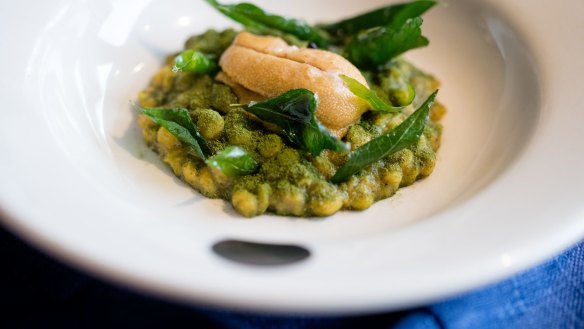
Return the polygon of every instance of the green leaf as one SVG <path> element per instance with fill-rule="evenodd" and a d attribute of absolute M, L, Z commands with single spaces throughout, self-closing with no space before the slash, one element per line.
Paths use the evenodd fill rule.
<path fill-rule="evenodd" d="M 315 114 L 318 103 L 317 99 L 314 93 L 306 89 L 293 89 L 277 97 L 258 103 L 251 103 L 247 105 L 241 105 L 242 108 L 255 115 L 262 120 L 276 125 L 281 128 L 289 141 L 300 148 L 309 152 L 314 155 L 318 155 L 324 149 L 328 149 L 336 151 L 347 151 L 347 146 L 330 133 L 317 119 Z"/>
<path fill-rule="evenodd" d="M 403 73 L 408 70 L 401 67 L 403 61 L 395 60 L 392 64 L 389 69 L 377 73 L 377 80 L 378 78 L 380 88 L 387 94 L 390 102 L 396 106 L 405 106 L 411 104 L 415 98 L 416 94 L 415 88 L 413 86 L 409 81 L 410 77 Z"/>
<path fill-rule="evenodd" d="M 424 104 L 399 125 L 387 133 L 372 140 L 360 147 L 351 154 L 347 162 L 341 167 L 337 171 L 331 179 L 332 183 L 339 183 L 345 180 L 350 176 L 357 173 L 369 165 L 417 142 L 422 134 L 429 116 L 429 110 L 433 104 L 438 91 L 433 92 L 424 103 Z"/>
<path fill-rule="evenodd" d="M 381 99 L 376 93 L 376 92 L 368 88 L 362 84 L 358 81 L 352 78 L 342 74 L 341 73 L 340 77 L 346 84 L 349 89 L 352 93 L 368 102 L 372 109 L 376 111 L 386 112 L 393 113 L 399 113 L 405 107 L 394 107 L 388 104 Z"/>
<path fill-rule="evenodd" d="M 172 69 L 175 72 L 197 73 L 198 74 L 206 73 L 210 73 L 218 69 L 218 66 L 216 60 L 213 56 L 206 55 L 201 52 L 190 49 L 184 51 L 175 57 L 174 65 Z"/>
<path fill-rule="evenodd" d="M 258 169 L 258 164 L 246 150 L 237 146 L 229 146 L 206 160 L 206 164 L 223 172 L 226 176 L 235 177 L 252 174 Z"/>
<path fill-rule="evenodd" d="M 408 83 L 401 88 L 392 90 L 390 95 L 390 99 L 401 106 L 406 106 L 411 104 L 415 98 L 416 94 L 414 86 Z"/>
<path fill-rule="evenodd" d="M 331 24 L 321 26 L 332 35 L 339 36 L 353 35 L 358 32 L 380 26 L 390 26 L 394 28 L 398 28 L 404 24 L 407 19 L 420 16 L 435 5 L 435 1 L 420 0 L 413 2 L 389 5 L 366 13 Z"/>
<path fill-rule="evenodd" d="M 311 26 L 304 21 L 299 19 L 287 18 L 269 13 L 254 5 L 249 3 L 243 3 L 227 5 L 220 4 L 215 0 L 206 0 L 206 2 L 225 15 L 238 22 L 254 33 L 263 34 L 270 34 L 270 30 L 275 30 L 296 36 L 300 39 L 313 42 L 319 46 L 323 47 L 331 43 L 331 38 L 324 30 Z"/>
<path fill-rule="evenodd" d="M 197 128 L 192 121 L 188 110 L 183 108 L 143 108 L 134 103 L 134 106 L 138 108 L 141 112 L 143 114 L 147 116 L 160 126 L 165 128 L 178 139 L 192 148 L 196 156 L 203 160 L 205 160 L 211 153 L 211 152 L 205 140 L 200 134 Z"/>
<path fill-rule="evenodd" d="M 348 43 L 345 49 L 346 57 L 354 64 L 362 69 L 376 69 L 388 63 L 395 57 L 411 49 L 427 46 L 429 42 L 427 38 L 422 35 L 421 26 L 423 22 L 422 18 L 418 17 L 412 19 L 408 19 L 403 25 L 398 28 L 388 26 L 371 29 L 358 34 Z"/>

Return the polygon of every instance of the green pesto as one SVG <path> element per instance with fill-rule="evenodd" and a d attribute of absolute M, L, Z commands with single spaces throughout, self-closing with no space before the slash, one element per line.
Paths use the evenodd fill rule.
<path fill-rule="evenodd" d="M 216 111 L 209 109 L 204 109 L 199 111 L 196 123 L 198 129 L 202 135 L 206 140 L 211 140 L 215 139 L 219 137 L 223 131 L 224 127 L 224 120 L 220 113 Z"/>
<path fill-rule="evenodd" d="M 237 177 L 228 177 L 206 166 L 204 162 L 194 157 L 180 143 L 174 143 L 156 124 L 139 119 L 139 124 L 148 145 L 158 153 L 178 177 L 206 196 L 225 199 L 231 202 L 236 211 L 247 217 L 257 216 L 267 211 L 275 214 L 307 217 L 314 216 L 328 216 L 342 209 L 362 210 L 368 208 L 376 201 L 392 196 L 397 190 L 431 174 L 436 162 L 436 151 L 439 147 L 442 127 L 438 121 L 444 110 L 438 102 L 431 111 L 431 117 L 420 140 L 414 145 L 378 161 L 338 185 L 328 181 L 347 160 L 347 153 L 327 150 L 316 156 L 294 148 L 280 133 L 267 127 L 242 109 L 229 106 L 240 102 L 231 88 L 215 80 L 214 76 L 206 74 L 197 75 L 180 72 L 172 72 L 170 61 L 156 75 L 149 86 L 139 94 L 139 102 L 150 106 L 171 107 L 180 106 L 188 109 L 191 117 L 213 154 L 232 146 L 241 146 L 260 166 L 254 174 Z M 438 87 L 436 79 L 416 68 L 405 60 L 397 59 L 380 72 L 363 72 L 371 87 L 385 101 L 397 105 L 410 101 L 410 84 L 415 90 L 415 100 L 401 113 L 366 112 L 359 123 L 352 126 L 343 140 L 349 144 L 353 150 L 398 125 Z M 191 49 L 218 56 L 229 46 L 236 34 L 232 29 L 220 32 L 210 30 L 200 35 L 189 38 L 184 49 Z"/>
<path fill-rule="evenodd" d="M 200 35 L 196 35 L 191 37 L 186 41 L 185 45 L 185 49 L 192 49 L 203 53 L 210 54 L 214 55 L 218 57 L 228 48 L 237 34 L 235 30 L 231 29 L 227 29 L 223 31 L 217 31 L 212 29 L 207 31 Z"/>

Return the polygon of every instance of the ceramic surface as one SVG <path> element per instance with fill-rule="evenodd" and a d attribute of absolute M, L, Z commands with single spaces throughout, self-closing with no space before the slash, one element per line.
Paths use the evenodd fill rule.
<path fill-rule="evenodd" d="M 207 200 L 177 180 L 142 140 L 129 103 L 159 67 L 166 54 L 180 50 L 187 36 L 212 28 L 223 28 L 232 24 L 201 1 L 184 0 L 162 1 L 62 1 L 46 2 L 24 1 L 1 5 L 2 40 L 0 91 L 2 102 L 0 128 L 0 206 L 7 226 L 49 253 L 109 280 L 182 301 L 267 311 L 354 312 L 395 309 L 425 303 L 500 279 L 546 259 L 584 236 L 584 154 L 580 142 L 584 110 L 580 93 L 584 48 L 576 36 L 584 35 L 584 26 L 578 14 L 584 12 L 583 1 L 566 0 L 561 7 L 544 0 L 445 1 L 425 16 L 424 31 L 431 41 L 430 47 L 407 53 L 410 60 L 442 81 L 439 99 L 449 110 L 435 174 L 362 212 L 342 212 L 327 219 L 307 220 L 267 215 L 252 219 L 241 218 L 222 200 Z M 310 258 L 294 265 L 270 268 L 239 265 L 219 258 L 211 252 L 211 244 L 225 238 L 303 245 L 312 252 Z M 296 1 L 292 3 L 281 1 L 256 1 L 270 11 L 319 22 L 349 16 L 382 5 L 385 1 Z"/>

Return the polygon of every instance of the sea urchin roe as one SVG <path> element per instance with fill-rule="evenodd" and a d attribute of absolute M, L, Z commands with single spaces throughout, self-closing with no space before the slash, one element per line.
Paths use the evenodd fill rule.
<path fill-rule="evenodd" d="M 335 173 L 348 159 L 348 153 L 326 150 L 315 156 L 295 149 L 276 130 L 270 129 L 239 108 L 229 106 L 241 102 L 231 88 L 209 75 L 194 75 L 187 78 L 183 73 L 172 72 L 168 63 L 155 76 L 149 86 L 138 95 L 142 106 L 172 107 L 181 106 L 187 108 L 193 121 L 214 154 L 230 146 L 238 145 L 246 150 L 259 165 L 254 174 L 238 177 L 227 177 L 210 168 L 201 160 L 190 154 L 187 147 L 144 115 L 138 115 L 138 125 L 147 144 L 158 153 L 175 175 L 207 197 L 224 199 L 231 203 L 236 211 L 246 217 L 257 216 L 267 212 L 283 215 L 304 216 L 329 216 L 342 209 L 362 210 L 368 208 L 376 201 L 394 195 L 399 187 L 408 185 L 419 179 L 430 175 L 436 163 L 436 151 L 439 147 L 442 127 L 437 121 L 444 115 L 444 107 L 436 102 L 430 110 L 430 118 L 420 139 L 414 145 L 374 163 L 340 184 L 334 184 L 329 181 Z M 432 77 L 420 71 L 404 60 L 398 59 L 387 70 L 374 73 L 367 73 L 370 87 L 388 93 L 387 89 L 391 84 L 382 85 L 384 72 L 390 72 L 402 81 L 412 84 L 416 90 L 416 100 L 400 114 L 369 112 L 348 130 L 343 141 L 349 143 L 353 149 L 386 132 L 403 121 L 439 83 Z M 208 32 L 200 36 L 189 39 L 188 47 L 220 55 L 229 44 L 224 40 L 235 37 L 235 33 Z"/>
<path fill-rule="evenodd" d="M 229 80 L 249 90 L 266 98 L 276 97 L 290 90 L 302 88 L 310 90 L 319 96 L 319 104 L 316 114 L 321 123 L 328 128 L 339 137 L 344 136 L 349 126 L 359 120 L 360 116 L 368 109 L 367 103 L 352 93 L 338 75 L 343 74 L 368 85 L 359 70 L 341 56 L 325 50 L 302 48 L 287 45 L 282 39 L 268 36 L 256 36 L 246 32 L 241 32 L 235 39 L 233 43 L 222 55 L 219 63 L 224 73 L 228 76 Z"/>

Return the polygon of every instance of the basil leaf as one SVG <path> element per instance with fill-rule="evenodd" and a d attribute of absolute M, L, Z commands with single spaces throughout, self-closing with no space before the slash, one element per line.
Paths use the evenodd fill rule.
<path fill-rule="evenodd" d="M 311 26 L 304 21 L 297 19 L 287 18 L 269 13 L 254 5 L 249 3 L 243 3 L 228 5 L 219 4 L 216 0 L 206 0 L 206 2 L 225 15 L 240 23 L 253 32 L 261 34 L 270 34 L 270 30 L 275 30 L 287 33 L 298 37 L 299 39 L 313 42 L 319 46 L 323 47 L 331 43 L 331 38 L 324 30 Z"/>
<path fill-rule="evenodd" d="M 184 51 L 175 57 L 174 65 L 172 69 L 175 72 L 198 73 L 209 73 L 214 71 L 218 69 L 218 65 L 214 56 L 209 56 L 197 51 L 190 49 Z"/>
<path fill-rule="evenodd" d="M 397 28 L 403 25 L 407 19 L 420 16 L 435 5 L 435 1 L 420 0 L 408 3 L 395 4 L 386 6 L 366 13 L 331 24 L 329 24 L 321 27 L 331 34 L 337 36 L 352 35 L 360 31 L 380 26 L 389 26 Z"/>
<path fill-rule="evenodd" d="M 362 84 L 358 81 L 352 78 L 342 74 L 341 73 L 340 77 L 345 83 L 349 89 L 352 93 L 368 102 L 372 109 L 376 111 L 386 112 L 391 113 L 399 113 L 404 107 L 394 107 L 388 104 L 381 99 L 376 93 L 376 92 L 368 88 Z"/>
<path fill-rule="evenodd" d="M 362 69 L 375 69 L 386 64 L 395 57 L 411 49 L 427 46 L 429 42 L 427 38 L 422 35 L 421 26 L 423 22 L 422 18 L 418 17 L 417 18 L 409 19 L 399 28 L 388 26 L 371 29 L 358 34 L 348 43 L 345 49 L 346 57 L 354 64 Z"/>
<path fill-rule="evenodd" d="M 262 120 L 276 125 L 280 127 L 289 141 L 302 149 L 307 151 L 314 155 L 318 155 L 324 149 L 328 149 L 336 151 L 347 151 L 347 146 L 330 133 L 317 119 L 315 114 L 318 103 L 316 95 L 307 89 L 293 89 L 277 97 L 258 103 L 251 103 L 247 105 L 241 105 L 242 108 L 255 115 Z"/>
<path fill-rule="evenodd" d="M 433 103 L 438 91 L 433 92 L 424 103 L 424 104 L 399 125 L 387 133 L 372 140 L 360 147 L 351 154 L 347 162 L 341 167 L 337 171 L 331 179 L 332 183 L 339 183 L 345 180 L 350 176 L 360 171 L 372 163 L 390 155 L 411 145 L 418 141 L 424 130 L 429 114 L 429 110 Z"/>
<path fill-rule="evenodd" d="M 206 141 L 200 134 L 197 128 L 192 121 L 188 110 L 183 108 L 143 108 L 135 104 L 134 104 L 141 112 L 143 114 L 147 116 L 160 126 L 165 128 L 182 142 L 190 146 L 193 150 L 195 155 L 204 161 L 211 153 Z"/>
<path fill-rule="evenodd" d="M 226 176 L 235 177 L 252 174 L 257 170 L 258 164 L 246 150 L 237 146 L 229 146 L 206 160 L 206 164 L 223 172 Z"/>

